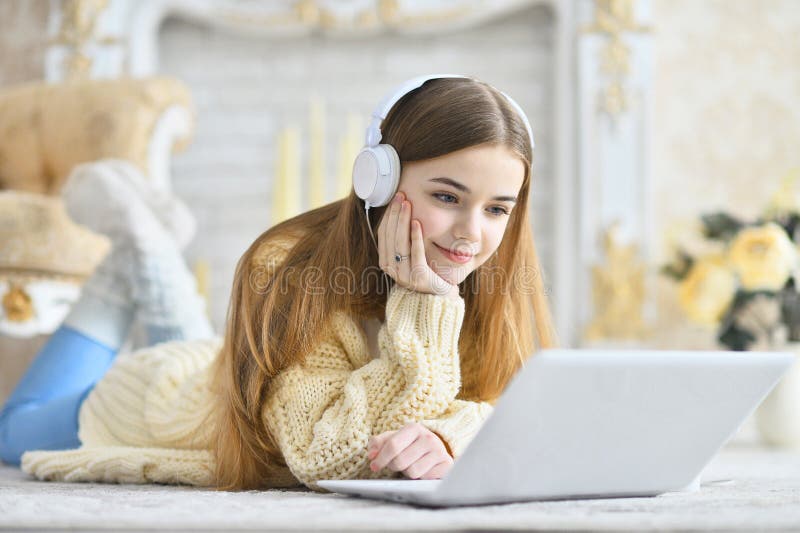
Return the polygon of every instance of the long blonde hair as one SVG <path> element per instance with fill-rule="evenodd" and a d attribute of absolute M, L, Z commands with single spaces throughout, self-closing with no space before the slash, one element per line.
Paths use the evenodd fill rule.
<path fill-rule="evenodd" d="M 367 226 L 362 202 L 352 191 L 347 197 L 282 222 L 261 234 L 239 260 L 234 278 L 223 347 L 216 362 L 213 385 L 218 394 L 216 440 L 216 486 L 224 491 L 268 487 L 270 477 L 286 464 L 261 414 L 273 378 L 287 367 L 300 363 L 321 339 L 332 313 L 342 310 L 355 318 L 385 318 L 385 306 L 392 280 L 382 273 L 368 277 L 359 274 L 377 269 L 378 255 Z M 501 93 L 485 83 L 471 79 L 432 79 L 399 100 L 382 123 L 383 141 L 394 145 L 402 162 L 425 160 L 488 142 L 506 146 L 526 163 L 526 172 L 517 203 L 496 254 L 458 285 L 465 302 L 465 315 L 459 339 L 462 380 L 460 399 L 495 401 L 519 367 L 536 349 L 554 346 L 556 342 L 528 212 L 532 154 L 525 124 Z M 315 279 L 330 280 L 342 272 L 356 273 L 361 281 L 358 290 L 307 290 L 310 272 Z M 293 242 L 278 265 L 269 261 L 264 252 L 272 243 Z M 386 207 L 369 210 L 372 227 L 376 229 Z"/>

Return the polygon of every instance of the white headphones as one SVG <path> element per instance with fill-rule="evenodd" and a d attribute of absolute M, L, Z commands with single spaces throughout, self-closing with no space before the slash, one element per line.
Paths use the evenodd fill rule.
<path fill-rule="evenodd" d="M 438 74 L 416 77 L 402 83 L 380 102 L 372 115 L 371 121 L 366 131 L 365 145 L 356 157 L 353 168 L 353 184 L 356 195 L 365 201 L 365 208 L 384 206 L 391 201 L 397 190 L 401 172 L 400 159 L 394 147 L 389 144 L 380 144 L 382 137 L 380 127 L 382 122 L 391 109 L 403 96 L 422 85 L 428 80 L 440 78 L 468 78 L 467 76 L 452 74 Z M 524 121 L 530 140 L 532 150 L 534 146 L 532 130 L 528 118 L 518 104 L 504 92 L 500 91 Z"/>

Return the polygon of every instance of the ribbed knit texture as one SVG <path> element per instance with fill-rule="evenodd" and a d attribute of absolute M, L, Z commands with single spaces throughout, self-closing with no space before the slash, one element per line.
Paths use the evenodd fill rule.
<path fill-rule="evenodd" d="M 206 486 L 211 485 L 214 461 L 210 451 L 213 428 L 206 420 L 211 413 L 213 399 L 208 387 L 208 371 L 210 363 L 219 351 L 221 340 L 217 338 L 203 341 L 177 341 L 158 345 L 118 356 L 113 365 L 84 401 L 79 412 L 79 438 L 82 445 L 78 450 L 58 451 L 29 451 L 22 455 L 22 469 L 40 479 L 66 481 L 98 481 L 128 483 L 176 483 Z"/>
<path fill-rule="evenodd" d="M 386 320 L 378 332 L 379 354 L 369 354 L 366 333 L 353 318 L 342 313 L 334 315 L 321 342 L 306 358 L 305 363 L 288 368 L 274 380 L 263 409 L 263 421 L 270 427 L 289 467 L 285 478 L 264 481 L 271 486 L 288 486 L 301 483 L 319 491 L 318 479 L 359 479 L 400 476 L 386 469 L 377 473 L 370 471 L 366 447 L 371 436 L 419 421 L 442 437 L 457 458 L 491 411 L 490 404 L 455 400 L 460 387 L 458 340 L 464 314 L 464 300 L 414 292 L 395 285 L 387 301 Z M 220 349 L 221 339 L 167 342 L 119 357 L 83 403 L 79 417 L 81 449 L 64 451 L 29 451 L 22 456 L 22 469 L 42 480 L 179 483 L 203 486 L 212 485 L 213 457 L 210 450 L 214 428 L 207 420 L 214 404 L 209 388 L 209 365 Z"/>

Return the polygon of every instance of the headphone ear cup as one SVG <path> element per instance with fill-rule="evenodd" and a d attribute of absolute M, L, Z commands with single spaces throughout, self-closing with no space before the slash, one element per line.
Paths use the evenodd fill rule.
<path fill-rule="evenodd" d="M 356 157 L 353 169 L 353 186 L 358 197 L 368 202 L 371 207 L 377 207 L 385 205 L 390 202 L 397 190 L 401 171 L 399 157 L 394 147 L 388 144 L 380 144 L 376 146 L 363 148 Z"/>

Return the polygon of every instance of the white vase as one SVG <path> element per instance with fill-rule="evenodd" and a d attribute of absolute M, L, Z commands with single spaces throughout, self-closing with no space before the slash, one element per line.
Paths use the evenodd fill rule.
<path fill-rule="evenodd" d="M 785 347 L 785 351 L 792 351 L 796 354 L 795 362 L 789 369 L 756 410 L 755 415 L 756 425 L 764 441 L 770 445 L 788 448 L 800 449 L 800 343 L 793 343 Z"/>

